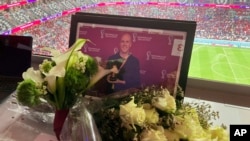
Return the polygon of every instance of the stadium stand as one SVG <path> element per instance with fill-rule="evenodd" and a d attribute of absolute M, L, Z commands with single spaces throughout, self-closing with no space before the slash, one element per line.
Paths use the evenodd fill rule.
<path fill-rule="evenodd" d="M 23 24 L 30 22 L 37 19 L 41 19 L 45 17 L 54 16 L 56 13 L 60 16 L 61 12 L 67 10 L 88 5 L 92 5 L 92 6 L 83 8 L 82 11 L 87 12 L 119 15 L 123 15 L 143 17 L 147 17 L 180 20 L 197 21 L 197 28 L 195 37 L 198 38 L 222 40 L 226 40 L 246 42 L 250 42 L 250 9 L 215 7 L 187 6 L 163 5 L 134 4 L 134 3 L 118 5 L 98 6 L 94 5 L 92 0 L 84 1 L 86 0 L 74 0 L 70 1 L 66 0 L 40 0 L 39 4 L 30 4 L 25 6 L 14 8 L 12 10 L 1 12 L 0 19 L 0 33 Z M 34 36 L 35 52 L 39 54 L 39 48 L 46 47 L 50 47 L 58 49 L 62 51 L 68 47 L 69 26 L 70 22 L 70 15 L 61 17 L 55 17 L 48 21 L 44 22 L 37 26 L 32 27 L 12 34 L 17 34 L 30 35 Z M 14 0 L 10 2 L 12 3 L 18 2 Z"/>

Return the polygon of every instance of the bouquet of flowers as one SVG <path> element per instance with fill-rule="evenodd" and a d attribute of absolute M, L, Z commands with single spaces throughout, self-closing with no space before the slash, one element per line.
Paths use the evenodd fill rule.
<path fill-rule="evenodd" d="M 84 39 L 78 39 L 74 44 L 69 50 L 63 53 L 53 57 L 49 60 L 45 59 L 39 66 L 39 70 L 35 70 L 31 66 L 27 71 L 23 73 L 23 81 L 18 84 L 17 91 L 17 98 L 18 102 L 25 106 L 33 108 L 45 103 L 49 105 L 53 108 L 55 112 L 54 123 L 54 130 L 57 137 L 59 139 L 60 134 L 64 121 L 68 114 L 70 108 L 72 108 L 78 100 L 79 100 L 83 97 L 86 91 L 97 82 L 101 78 L 109 73 L 118 71 L 116 67 L 107 70 L 98 65 L 95 59 L 88 55 L 83 53 L 81 49 L 88 40 Z"/>
<path fill-rule="evenodd" d="M 224 126 L 213 126 L 212 119 L 218 119 L 218 112 L 212 111 L 210 105 L 203 103 L 184 103 L 182 98 L 184 98 L 182 89 L 179 87 L 175 98 L 173 97 L 166 88 L 153 86 L 127 93 L 123 96 L 119 95 L 113 95 L 104 99 L 103 100 L 102 108 L 93 114 L 97 126 L 103 140 L 116 141 L 229 141 L 229 136 Z"/>

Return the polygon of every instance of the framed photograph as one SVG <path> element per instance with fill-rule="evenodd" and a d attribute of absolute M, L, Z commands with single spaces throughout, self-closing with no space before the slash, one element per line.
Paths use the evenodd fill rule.
<path fill-rule="evenodd" d="M 111 74 L 103 78 L 95 88 L 97 93 L 105 95 L 118 91 L 133 88 L 141 88 L 149 86 L 156 86 L 167 87 L 171 93 L 174 93 L 179 85 L 185 93 L 185 91 L 188 73 L 196 27 L 196 21 L 183 21 L 137 17 L 99 14 L 87 13 L 79 12 L 71 16 L 71 21 L 69 46 L 73 45 L 77 38 L 83 38 L 88 39 L 92 42 L 88 42 L 84 46 L 82 51 L 96 58 L 99 63 L 106 68 L 116 66 L 119 70 L 119 74 Z"/>

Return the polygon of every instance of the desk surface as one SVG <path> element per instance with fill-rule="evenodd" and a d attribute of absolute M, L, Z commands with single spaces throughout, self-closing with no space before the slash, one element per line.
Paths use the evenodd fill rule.
<path fill-rule="evenodd" d="M 43 114 L 36 112 L 33 111 L 25 107 L 18 104 L 16 99 L 15 97 L 15 93 L 14 93 L 8 97 L 0 106 L 0 141 L 56 141 L 56 139 L 54 135 L 52 123 L 54 114 Z"/>
<path fill-rule="evenodd" d="M 37 113 L 29 109 L 18 104 L 15 96 L 13 94 L 0 105 L 0 141 L 57 141 L 54 135 L 53 128 L 52 124 L 54 115 Z M 242 107 L 220 103 L 208 101 L 201 100 L 193 98 L 186 97 L 183 101 L 190 102 L 196 101 L 202 102 L 206 102 L 211 105 L 213 110 L 220 112 L 220 119 L 214 123 L 217 125 L 221 125 L 222 123 L 228 127 L 231 124 L 249 124 L 250 122 L 249 116 L 250 116 L 250 107 Z"/>

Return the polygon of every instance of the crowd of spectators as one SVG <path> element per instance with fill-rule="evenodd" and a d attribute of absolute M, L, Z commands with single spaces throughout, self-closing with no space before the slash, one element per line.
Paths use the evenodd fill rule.
<path fill-rule="evenodd" d="M 9 29 L 11 29 L 12 26 L 11 25 L 8 21 L 6 21 L 4 16 L 2 15 L 0 15 L 0 31 L 5 31 Z"/>
<path fill-rule="evenodd" d="M 11 4 L 17 3 L 20 2 L 27 1 L 25 0 L 0 0 L 0 5 Z"/>
<path fill-rule="evenodd" d="M 46 55 L 50 55 L 50 51 L 46 49 L 48 49 L 48 48 L 58 50 L 61 52 L 65 52 L 68 47 L 69 32 L 70 20 L 70 16 L 66 16 L 68 17 L 59 17 L 56 19 L 50 20 L 40 25 L 34 26 L 26 30 L 23 30 L 16 33 L 15 34 L 19 35 L 23 35 L 32 36 L 33 38 L 33 54 L 39 54 Z M 45 46 L 46 48 L 45 50 L 44 48 Z"/>
<path fill-rule="evenodd" d="M 195 37 L 198 38 L 202 38 L 223 40 L 242 41 L 250 42 L 250 9 L 240 9 L 224 8 L 189 6 L 153 5 L 140 4 L 126 4 L 122 5 L 96 6 L 85 8 L 81 11 L 95 13 L 122 15 L 168 19 L 184 20 L 191 21 L 197 21 L 197 27 Z M 3 31 L 9 30 L 14 27 L 27 23 L 31 21 L 54 15 L 63 11 L 86 5 L 86 3 L 92 3 L 91 0 L 86 1 L 82 0 L 74 0 L 70 1 L 66 0 L 44 0 L 44 2 L 39 4 L 33 3 L 28 4 L 22 7 L 15 8 L 14 10 L 4 11 L 0 13 L 0 33 Z M 34 38 L 34 46 L 37 50 L 37 52 L 41 52 L 40 48 L 44 47 L 50 47 L 64 51 L 68 46 L 68 41 L 70 22 L 70 15 L 62 17 L 58 17 L 48 21 L 44 22 L 37 26 L 31 27 L 25 30 L 20 31 L 14 34 L 32 35 Z M 46 55 L 46 51 L 42 53 Z"/>
<path fill-rule="evenodd" d="M 150 17 L 155 18 L 170 19 L 192 21 L 196 21 L 197 23 L 196 38 L 202 38 L 223 40 L 242 41 L 250 42 L 250 9 L 243 9 L 237 8 L 239 9 L 223 8 L 208 7 L 188 6 L 166 6 L 134 5 L 122 5 L 118 6 L 114 5 L 115 6 L 98 7 L 84 10 L 87 12 L 96 13 L 108 13 L 120 15 L 136 16 L 143 17 Z"/>

